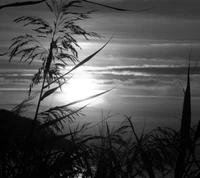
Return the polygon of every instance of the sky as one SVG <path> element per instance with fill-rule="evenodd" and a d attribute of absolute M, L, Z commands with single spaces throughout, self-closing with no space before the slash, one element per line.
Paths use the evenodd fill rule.
<path fill-rule="evenodd" d="M 77 119 L 77 122 L 100 122 L 102 111 L 105 115 L 109 113 L 114 116 L 109 120 L 115 125 L 120 123 L 124 118 L 123 114 L 131 116 L 133 122 L 139 130 L 145 125 L 146 130 L 161 126 L 167 126 L 179 128 L 182 111 L 183 99 L 183 90 L 186 85 L 186 77 L 190 51 L 191 51 L 191 63 L 192 73 L 191 77 L 192 99 L 192 123 L 196 124 L 199 119 L 200 113 L 199 109 L 200 101 L 200 68 L 198 62 L 200 55 L 200 12 L 199 10 L 200 2 L 196 0 L 113 0 L 106 1 L 104 0 L 93 0 L 93 2 L 97 2 L 112 6 L 133 10 L 146 9 L 150 9 L 145 11 L 135 11 L 121 12 L 85 3 L 83 7 L 84 11 L 91 10 L 98 10 L 92 14 L 90 19 L 79 23 L 85 30 L 97 32 L 104 37 L 102 39 L 92 38 L 88 41 L 78 37 L 79 45 L 83 48 L 79 52 L 79 59 L 80 61 L 96 51 L 101 47 L 113 36 L 113 38 L 107 46 L 97 55 L 80 69 L 75 72 L 68 85 L 64 86 L 62 92 L 58 92 L 41 104 L 45 108 L 62 104 L 116 87 L 108 93 L 93 100 L 90 104 L 83 112 L 85 116 Z M 6 108 L 10 109 L 23 100 L 26 95 L 31 78 L 39 66 L 38 62 L 28 65 L 27 63 L 19 62 L 19 58 L 13 59 L 10 64 L 8 56 L 4 56 L 0 58 L 0 93 L 1 99 L 0 104 L 1 108 Z M 12 21 L 19 16 L 27 15 L 40 16 L 51 22 L 54 17 L 43 2 L 39 5 L 0 9 L 0 53 L 5 52 L 11 43 L 12 38 L 27 33 L 32 33 L 29 27 L 24 28 L 22 24 L 17 24 Z M 15 2 L 19 2 L 23 0 L 0 0 L 0 5 Z M 43 43 L 48 46 L 48 41 Z"/>

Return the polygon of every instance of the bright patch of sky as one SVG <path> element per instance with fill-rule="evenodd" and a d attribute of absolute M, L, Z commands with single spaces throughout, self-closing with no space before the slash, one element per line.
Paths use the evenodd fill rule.
<path fill-rule="evenodd" d="M 187 69 L 190 50 L 192 51 L 191 64 L 193 73 L 191 78 L 192 80 L 192 95 L 194 100 L 194 104 L 199 105 L 200 101 L 194 99 L 200 96 L 199 90 L 200 84 L 200 69 L 198 65 L 198 61 L 200 56 L 200 13 L 199 8 L 200 2 L 195 0 L 173 1 L 167 0 L 159 1 L 150 0 L 146 1 L 120 0 L 107 1 L 103 0 L 96 0 L 95 2 L 111 5 L 121 8 L 134 9 L 146 9 L 151 8 L 150 10 L 138 12 L 119 12 L 101 7 L 85 3 L 84 8 L 87 10 L 97 9 L 100 10 L 91 15 L 92 19 L 80 22 L 79 25 L 90 31 L 97 32 L 104 37 L 100 39 L 93 38 L 88 41 L 78 37 L 79 44 L 82 48 L 79 52 L 79 57 L 80 61 L 96 51 L 107 42 L 112 35 L 115 34 L 112 40 L 105 48 L 83 67 L 81 73 L 76 72 L 73 84 L 75 86 L 67 91 L 67 86 L 63 91 L 65 94 L 63 96 L 57 92 L 55 97 L 51 98 L 51 103 L 56 100 L 59 104 L 65 102 L 63 98 L 67 98 L 66 101 L 75 99 L 79 96 L 79 90 L 86 94 L 100 92 L 118 85 L 118 87 L 109 93 L 96 100 L 97 105 L 91 103 L 91 107 L 100 108 L 104 108 L 106 111 L 110 109 L 114 112 L 133 115 L 136 120 L 139 118 L 146 118 L 151 120 L 151 124 L 155 124 L 161 118 L 181 117 L 182 98 L 183 94 L 182 87 L 185 88 Z M 8 63 L 8 57 L 3 56 L 0 62 L 0 95 L 5 98 L 0 101 L 2 105 L 15 104 L 21 99 L 29 85 L 29 82 L 40 64 L 39 61 L 31 65 L 18 62 L 19 58 L 13 59 L 12 63 Z M 32 33 L 29 27 L 24 28 L 22 24 L 16 24 L 12 21 L 16 18 L 23 15 L 38 15 L 52 22 L 53 15 L 46 10 L 48 9 L 43 2 L 42 4 L 31 7 L 1 9 L 0 13 L 1 17 L 0 22 L 0 53 L 4 53 L 11 43 L 11 39 L 21 34 L 28 33 Z M 196 121 L 199 113 L 197 106 L 194 105 L 194 117 Z M 0 4 L 4 4 L 14 2 L 13 0 L 3 0 Z M 48 48 L 48 41 L 41 42 Z M 18 91 L 19 95 L 14 95 L 14 90 Z M 67 93 L 71 92 L 70 97 L 67 97 Z M 162 120 L 162 124 L 168 121 Z M 78 93 L 75 98 L 75 93 Z M 9 97 L 12 97 L 12 101 Z"/>

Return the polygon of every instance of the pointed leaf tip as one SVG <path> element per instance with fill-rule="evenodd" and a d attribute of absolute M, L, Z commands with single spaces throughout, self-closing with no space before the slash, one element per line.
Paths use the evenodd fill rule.
<path fill-rule="evenodd" d="M 120 11 L 129 11 L 136 12 L 147 11 L 153 8 L 140 9 L 136 9 L 132 10 L 119 8 L 107 5 L 99 3 L 86 0 L 83 0 L 83 1 L 88 3 L 93 4 L 104 7 L 115 10 Z"/>
<path fill-rule="evenodd" d="M 28 1 L 20 2 L 12 3 L 4 5 L 1 5 L 0 8 L 1 9 L 9 7 L 14 7 L 21 6 L 32 5 L 41 3 L 47 0 L 40 0 L 38 1 Z"/>
<path fill-rule="evenodd" d="M 49 90 L 44 93 L 40 100 L 42 101 L 44 99 L 53 93 L 59 88 L 64 84 L 62 84 L 58 86 Z"/>

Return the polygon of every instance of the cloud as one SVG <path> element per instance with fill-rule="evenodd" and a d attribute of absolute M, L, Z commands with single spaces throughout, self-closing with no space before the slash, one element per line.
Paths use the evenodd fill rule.
<path fill-rule="evenodd" d="M 0 77 L 0 84 L 15 84 L 13 85 L 20 84 L 18 85 L 23 84 L 29 84 L 30 82 L 30 80 L 21 78 L 10 78 Z"/>
<path fill-rule="evenodd" d="M 200 42 L 196 41 L 183 41 L 185 40 L 181 41 L 171 41 L 167 42 L 167 39 L 166 41 L 158 43 L 152 43 L 151 46 L 164 47 L 190 47 L 194 46 L 196 47 L 200 47 Z"/>
<path fill-rule="evenodd" d="M 179 75 L 185 75 L 187 74 L 188 66 L 186 65 L 178 65 L 180 66 L 172 65 L 143 65 L 139 66 L 119 66 L 101 67 L 92 67 L 85 70 L 94 74 L 100 74 L 105 75 L 103 74 L 118 75 L 123 75 L 130 76 L 128 75 L 137 76 L 155 76 L 160 75 L 164 76 Z M 200 67 L 197 66 L 194 71 L 194 74 L 200 74 Z"/>
<path fill-rule="evenodd" d="M 108 65 L 113 65 L 113 63 L 123 65 L 133 65 L 137 62 L 142 63 L 149 63 L 154 61 L 155 64 L 160 61 L 160 63 L 165 61 L 171 64 L 180 63 L 185 63 L 188 59 L 189 54 L 192 47 L 192 61 L 196 61 L 199 60 L 200 52 L 200 43 L 195 40 L 171 40 L 159 39 L 155 40 L 147 39 L 135 39 L 129 36 L 130 40 L 123 37 L 116 35 L 109 45 L 107 45 L 105 49 L 94 58 L 97 58 Z M 90 50 L 94 51 L 98 49 L 98 47 L 96 42 L 93 46 L 92 42 L 87 46 L 90 46 L 90 49 L 83 50 L 82 54 L 86 53 L 91 54 Z M 101 63 L 97 60 L 92 60 L 91 63 Z"/>
<path fill-rule="evenodd" d="M 129 85 L 135 86 L 139 87 L 137 86 L 153 87 L 172 87 L 174 83 L 174 81 L 155 79 L 157 78 L 142 78 L 138 79 L 130 79 L 123 83 Z"/>
<path fill-rule="evenodd" d="M 113 86 L 120 85 L 122 87 L 126 87 L 130 88 L 130 87 L 134 88 L 149 87 L 172 87 L 176 82 L 173 80 L 169 79 L 165 79 L 161 80 L 161 79 L 154 77 L 156 78 L 148 77 L 138 77 L 133 79 L 133 78 L 122 81 L 117 79 L 104 79 L 101 81 L 95 82 L 99 85 L 105 85 L 109 86 L 109 85 Z"/>
<path fill-rule="evenodd" d="M 143 65 L 139 66 L 119 66 L 97 67 L 86 67 L 85 70 L 92 74 L 90 75 L 97 80 L 96 84 L 102 87 L 107 87 L 107 88 L 120 85 L 121 91 L 127 92 L 127 90 L 133 90 L 129 93 L 135 92 L 136 89 L 138 93 L 142 92 L 148 93 L 150 89 L 152 93 L 160 92 L 163 94 L 165 94 L 161 92 L 171 91 L 174 93 L 174 91 L 181 93 L 182 90 L 180 84 L 181 83 L 183 87 L 186 85 L 186 79 L 188 67 L 187 65 Z M 191 84 L 196 94 L 200 85 L 198 81 L 200 77 L 200 67 L 197 67 L 194 71 L 194 67 L 193 65 L 192 70 Z M 176 89 L 172 89 L 175 87 L 176 85 Z"/>

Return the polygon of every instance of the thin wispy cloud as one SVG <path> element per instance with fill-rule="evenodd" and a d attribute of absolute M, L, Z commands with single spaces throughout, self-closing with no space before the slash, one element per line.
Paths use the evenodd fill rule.
<path fill-rule="evenodd" d="M 13 85 L 17 84 L 21 85 L 19 84 L 29 84 L 30 82 L 31 81 L 27 79 L 17 78 L 13 79 L 15 78 L 10 79 L 2 77 L 0 77 L 0 85 L 3 84 L 13 84 Z"/>
<path fill-rule="evenodd" d="M 94 68 L 96 67 L 89 69 L 85 69 L 89 72 L 92 72 L 93 74 L 97 73 L 98 74 L 105 74 L 122 75 L 130 75 L 137 76 L 137 74 L 141 74 L 141 76 L 161 75 L 186 75 L 188 66 L 184 65 L 179 66 L 173 65 L 144 65 L 142 66 L 117 66 L 101 67 Z M 200 74 L 200 67 L 196 66 L 197 67 L 193 66 L 195 67 L 194 74 Z"/>

